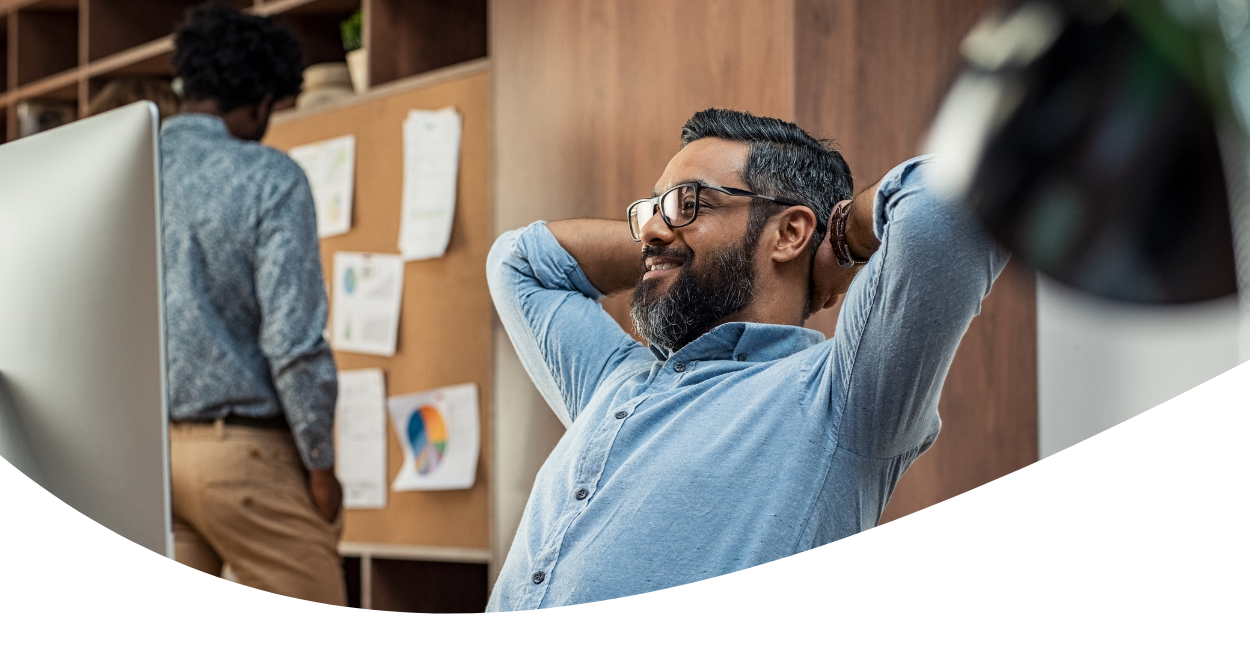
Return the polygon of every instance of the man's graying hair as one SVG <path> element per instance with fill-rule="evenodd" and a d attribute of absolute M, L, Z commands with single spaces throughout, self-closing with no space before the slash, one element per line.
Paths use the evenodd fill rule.
<path fill-rule="evenodd" d="M 769 117 L 758 117 L 746 112 L 721 109 L 706 109 L 695 114 L 683 127 L 681 141 L 682 147 L 698 139 L 713 137 L 749 144 L 750 150 L 745 168 L 741 173 L 750 190 L 758 193 L 801 202 L 815 213 L 818 225 L 810 246 L 813 254 L 824 239 L 832 210 L 839 201 L 852 198 L 853 182 L 849 168 L 839 152 L 833 149 L 829 141 L 815 138 L 792 123 Z M 746 238 L 753 248 L 768 218 L 786 207 L 775 203 L 754 199 Z"/>

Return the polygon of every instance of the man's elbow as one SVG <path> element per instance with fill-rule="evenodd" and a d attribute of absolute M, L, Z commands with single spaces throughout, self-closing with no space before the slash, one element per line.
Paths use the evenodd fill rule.
<path fill-rule="evenodd" d="M 515 257 L 515 247 L 516 237 L 518 232 L 514 230 L 504 233 L 497 238 L 489 250 L 486 263 L 486 273 L 488 284 L 493 294 L 503 281 L 513 270 L 512 261 Z"/>

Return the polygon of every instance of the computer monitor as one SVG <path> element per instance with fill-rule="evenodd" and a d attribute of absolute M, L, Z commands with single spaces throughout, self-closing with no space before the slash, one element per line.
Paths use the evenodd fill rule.
<path fill-rule="evenodd" d="M 172 556 L 159 219 L 158 116 L 154 103 L 141 102 L 0 146 L 0 455 L 63 501 L 110 529 L 158 553 Z"/>

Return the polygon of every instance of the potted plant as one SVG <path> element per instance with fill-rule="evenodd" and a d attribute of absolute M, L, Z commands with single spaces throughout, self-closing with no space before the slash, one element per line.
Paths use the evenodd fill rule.
<path fill-rule="evenodd" d="M 354 14 L 340 24 L 343 45 L 346 52 L 346 59 L 353 87 L 356 93 L 364 93 L 368 87 L 368 60 L 367 49 L 363 46 L 362 29 L 362 12 L 358 9 Z"/>

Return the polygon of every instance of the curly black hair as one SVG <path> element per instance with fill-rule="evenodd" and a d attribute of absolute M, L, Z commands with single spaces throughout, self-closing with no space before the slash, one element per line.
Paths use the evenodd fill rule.
<path fill-rule="evenodd" d="M 298 43 L 289 31 L 275 24 L 267 17 L 244 14 L 234 7 L 220 0 L 216 0 L 189 9 L 186 22 L 176 32 L 172 65 L 182 84 L 183 99 L 199 100 L 216 99 L 224 112 L 259 102 L 268 95 L 280 100 L 298 94 L 302 81 L 302 57 Z"/>

